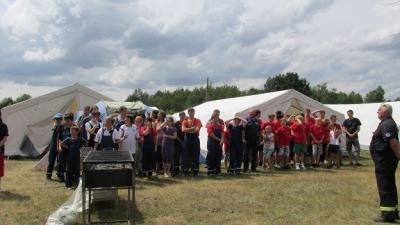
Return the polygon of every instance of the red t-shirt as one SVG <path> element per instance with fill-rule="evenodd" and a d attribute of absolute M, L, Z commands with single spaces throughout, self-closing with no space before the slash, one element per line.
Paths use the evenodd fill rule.
<path fill-rule="evenodd" d="M 194 120 L 188 119 L 183 121 L 182 124 L 182 129 L 188 128 L 197 127 L 201 128 L 202 126 L 202 124 L 200 120 L 196 118 L 192 119 Z M 199 133 L 196 134 L 199 135 Z"/>
<path fill-rule="evenodd" d="M 275 136 L 277 143 L 278 147 L 288 146 L 290 145 L 291 131 L 290 127 L 280 126 L 275 132 Z"/>
<path fill-rule="evenodd" d="M 271 127 L 272 125 L 273 131 L 274 131 L 281 127 L 282 127 L 282 125 L 280 121 L 275 119 L 275 121 L 274 119 L 271 123 Z"/>
<path fill-rule="evenodd" d="M 307 136 L 306 138 L 307 130 L 307 126 L 303 124 L 299 124 L 298 122 L 293 122 L 293 123 L 290 127 L 293 133 L 293 139 L 295 144 L 307 144 Z"/>
<path fill-rule="evenodd" d="M 305 123 L 310 126 L 317 123 L 316 122 L 316 121 L 314 117 L 311 116 L 307 117 L 306 115 L 305 119 Z"/>
<path fill-rule="evenodd" d="M 143 143 L 144 141 L 144 131 L 146 130 L 146 126 L 143 126 L 139 128 L 140 139 Z M 151 130 L 148 135 L 151 133 L 152 133 L 153 137 L 154 145 L 156 142 L 156 135 L 157 137 L 156 129 L 152 128 L 151 129 Z"/>
<path fill-rule="evenodd" d="M 326 130 L 326 129 L 323 125 L 317 126 L 316 124 L 312 124 L 310 128 L 310 132 L 317 140 L 321 140 L 321 139 L 324 135 L 324 139 L 323 142 L 325 140 Z M 317 142 L 313 139 L 315 138 L 311 138 L 311 144 L 317 144 Z M 329 140 L 329 136 L 328 134 L 328 138 Z"/>
<path fill-rule="evenodd" d="M 224 138 L 225 136 L 224 145 L 224 151 L 227 152 L 229 148 L 231 139 L 231 137 L 230 133 L 228 129 L 227 128 L 224 132 Z"/>
<path fill-rule="evenodd" d="M 207 134 L 210 134 L 214 132 L 214 128 L 215 129 L 219 128 L 221 133 L 225 132 L 224 131 L 224 126 L 219 124 L 211 123 L 210 122 L 207 126 Z"/>

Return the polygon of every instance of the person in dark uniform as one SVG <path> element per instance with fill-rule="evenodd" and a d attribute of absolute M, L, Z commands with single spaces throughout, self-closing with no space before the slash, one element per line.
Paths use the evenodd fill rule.
<path fill-rule="evenodd" d="M 188 109 L 189 118 L 182 122 L 182 132 L 185 133 L 185 139 L 184 143 L 185 143 L 183 166 L 183 171 L 182 171 L 184 175 L 188 175 L 190 169 L 194 176 L 197 176 L 199 172 L 199 168 L 200 146 L 199 133 L 202 126 L 201 121 L 195 117 L 195 110 L 192 108 Z"/>
<path fill-rule="evenodd" d="M 184 147 L 184 143 L 183 143 L 185 135 L 182 131 L 182 122 L 185 120 L 186 116 L 185 112 L 180 112 L 179 115 L 179 121 L 175 122 L 175 127 L 177 130 L 177 138 L 175 141 L 175 147 L 173 165 L 173 175 L 177 175 L 180 173 L 181 167 L 181 161 L 183 157 L 182 156 Z"/>
<path fill-rule="evenodd" d="M 258 110 L 254 110 L 250 112 L 249 117 L 245 120 L 247 121 L 247 125 L 245 129 L 245 140 L 246 142 L 244 154 L 244 159 L 243 163 L 244 167 L 244 172 L 247 172 L 249 168 L 249 162 L 251 162 L 251 171 L 255 173 L 257 166 L 257 159 L 258 145 L 260 138 L 261 124 L 260 120 L 256 117 L 256 111 Z"/>
<path fill-rule="evenodd" d="M 381 216 L 373 220 L 376 222 L 385 222 L 394 223 L 399 219 L 398 204 L 398 197 L 396 185 L 395 174 L 400 156 L 400 147 L 398 137 L 398 127 L 392 117 L 392 107 L 388 104 L 382 104 L 378 110 L 378 117 L 381 121 L 376 130 L 374 131 L 370 145 L 370 152 L 375 165 L 375 173 L 380 201 L 380 206 Z"/>
<path fill-rule="evenodd" d="M 237 116 L 233 119 L 231 119 L 225 122 L 225 124 L 231 136 L 229 144 L 229 166 L 228 173 L 231 174 L 235 174 L 239 175 L 241 172 L 241 166 L 243 158 L 243 144 L 245 141 L 244 139 L 245 135 L 244 130 L 247 124 L 247 121 L 238 116 Z"/>
<path fill-rule="evenodd" d="M 125 118 L 127 114 L 128 111 L 126 107 L 124 106 L 120 106 L 118 113 L 119 115 L 115 118 L 113 126 L 113 128 L 119 131 L 121 126 L 125 124 Z"/>
<path fill-rule="evenodd" d="M 222 146 L 224 141 L 224 126 L 223 122 L 221 125 L 219 118 L 215 116 L 214 115 L 211 121 L 211 122 L 207 124 L 207 131 L 208 135 L 207 148 L 208 167 L 207 174 L 209 176 L 220 175 L 221 171 Z"/>
<path fill-rule="evenodd" d="M 78 184 L 78 180 L 80 176 L 80 148 L 85 145 L 86 141 L 81 137 L 78 136 L 81 129 L 77 126 L 73 125 L 70 129 L 70 131 L 71 137 L 63 141 L 62 145 L 67 149 L 68 153 L 66 167 L 66 187 L 71 189 L 73 185 L 77 186 Z"/>
<path fill-rule="evenodd" d="M 79 118 L 77 122 L 77 124 L 80 129 L 80 135 L 83 139 L 87 141 L 88 140 L 86 128 L 85 126 L 87 122 L 89 122 L 91 119 L 91 107 L 89 106 L 85 106 L 83 110 L 83 113 Z"/>
<path fill-rule="evenodd" d="M 68 113 L 64 115 L 64 122 L 62 127 L 60 130 L 58 138 L 58 151 L 59 149 L 56 168 L 57 166 L 57 175 L 60 180 L 60 181 L 64 182 L 65 180 L 66 165 L 68 154 L 68 150 L 64 145 L 63 147 L 61 143 L 68 138 L 70 138 L 70 129 L 73 124 L 74 114 L 70 113 Z"/>
<path fill-rule="evenodd" d="M 0 111 L 0 192 L 2 191 L 1 186 L 1 180 L 4 175 L 4 164 L 5 156 L 4 158 L 5 148 L 5 144 L 7 141 L 7 137 L 9 136 L 8 129 L 7 125 L 2 122 L 1 115 L 1 108 Z"/>
<path fill-rule="evenodd" d="M 142 156 L 141 159 L 142 169 L 142 173 L 146 176 L 150 178 L 152 174 L 154 163 L 155 150 L 154 152 L 155 145 L 155 141 L 156 133 L 155 129 L 152 124 L 153 120 L 150 118 L 146 118 L 144 124 L 145 125 L 140 128 L 140 136 L 142 144 L 141 152 Z"/>
<path fill-rule="evenodd" d="M 343 130 L 346 135 L 346 147 L 348 154 L 351 166 L 355 165 L 356 166 L 362 166 L 359 162 L 360 148 L 359 140 L 358 139 L 358 133 L 360 130 L 361 123 L 359 119 L 354 117 L 353 116 L 353 110 L 348 110 L 347 113 L 348 117 L 349 118 L 344 121 L 342 126 Z M 355 157 L 353 156 L 352 147 L 354 146 L 355 153 Z"/>
<path fill-rule="evenodd" d="M 53 170 L 54 170 L 55 163 L 57 158 L 58 158 L 58 139 L 62 126 L 61 121 L 62 123 L 63 115 L 60 113 L 56 113 L 53 118 L 54 124 L 52 131 L 53 132 L 50 144 L 48 159 L 48 165 L 46 175 L 47 180 L 51 180 Z"/>

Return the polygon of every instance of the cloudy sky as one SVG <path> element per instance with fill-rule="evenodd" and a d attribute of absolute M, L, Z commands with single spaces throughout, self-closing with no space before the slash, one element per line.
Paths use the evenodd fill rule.
<path fill-rule="evenodd" d="M 174 88 L 204 85 L 207 75 L 216 84 L 234 84 L 243 89 L 253 87 L 260 88 L 268 76 L 283 72 L 294 71 L 306 78 L 314 85 L 326 82 L 328 86 L 344 91 L 356 91 L 364 94 L 380 85 L 386 89 L 388 98 L 400 97 L 400 0 L 293 0 L 289 1 L 273 0 L 248 1 L 180 0 L 125 0 L 1 0 L 0 5 L 0 98 L 28 93 L 35 96 L 78 82 L 100 91 L 118 100 L 124 100 L 134 88 L 141 88 L 149 92 Z"/>

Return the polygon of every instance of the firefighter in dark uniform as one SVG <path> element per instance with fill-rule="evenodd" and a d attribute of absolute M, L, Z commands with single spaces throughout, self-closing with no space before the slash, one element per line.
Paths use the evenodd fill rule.
<path fill-rule="evenodd" d="M 378 117 L 381 121 L 374 133 L 370 145 L 370 152 L 375 165 L 375 172 L 380 200 L 380 206 L 381 216 L 373 220 L 376 222 L 395 223 L 399 219 L 398 204 L 398 198 L 395 178 L 395 174 L 400 156 L 400 150 L 398 136 L 398 129 L 396 124 L 392 117 L 392 107 L 388 104 L 382 104 L 378 110 Z"/>

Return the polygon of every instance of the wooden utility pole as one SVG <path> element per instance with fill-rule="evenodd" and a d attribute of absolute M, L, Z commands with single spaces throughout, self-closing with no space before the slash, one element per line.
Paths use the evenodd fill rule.
<path fill-rule="evenodd" d="M 209 79 L 207 76 L 206 81 L 206 92 L 205 101 L 208 101 L 208 93 L 209 83 Z"/>

